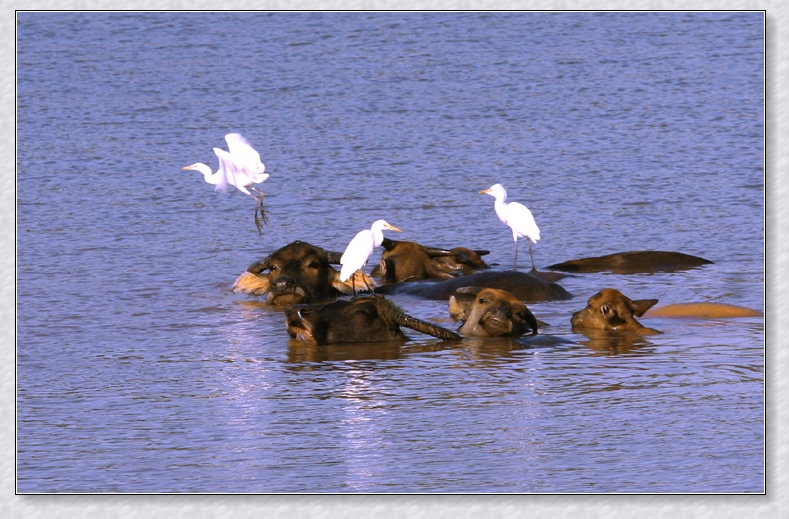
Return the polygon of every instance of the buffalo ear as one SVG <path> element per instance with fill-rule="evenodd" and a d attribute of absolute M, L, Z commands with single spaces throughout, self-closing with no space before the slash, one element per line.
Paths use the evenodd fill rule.
<path fill-rule="evenodd" d="M 247 268 L 247 272 L 255 274 L 258 274 L 267 270 L 270 268 L 270 264 L 271 256 L 268 256 L 262 260 L 253 263 Z"/>
<path fill-rule="evenodd" d="M 471 301 L 459 301 L 454 295 L 450 296 L 448 305 L 450 316 L 454 321 L 463 321 L 467 319 L 469 311 Z"/>
<path fill-rule="evenodd" d="M 467 319 L 471 312 L 471 308 L 476 295 L 483 288 L 479 287 L 461 287 L 455 291 L 455 293 L 449 298 L 449 309 L 450 315 L 453 320 L 459 321 Z"/>
<path fill-rule="evenodd" d="M 471 286 L 467 286 L 459 288 L 455 291 L 455 295 L 459 295 L 463 299 L 467 299 L 471 300 L 485 287 Z"/>
<path fill-rule="evenodd" d="M 325 251 L 326 255 L 326 258 L 329 264 L 333 264 L 338 265 L 341 263 L 341 260 L 343 253 L 340 253 L 332 251 Z"/>
<path fill-rule="evenodd" d="M 394 265 L 393 261 L 389 258 L 384 258 L 382 257 L 379 262 L 379 264 L 375 266 L 371 272 L 370 276 L 377 278 L 382 278 L 386 277 L 387 280 L 395 278 L 395 272 Z"/>
<path fill-rule="evenodd" d="M 269 290 L 270 284 L 270 280 L 269 276 L 264 276 L 249 272 L 244 272 L 235 282 L 232 288 L 233 293 L 245 293 L 258 296 L 265 295 Z"/>
<path fill-rule="evenodd" d="M 474 252 L 480 256 L 488 255 L 491 252 L 487 250 L 474 250 Z"/>
<path fill-rule="evenodd" d="M 658 303 L 658 299 L 647 299 L 645 300 L 636 300 L 632 301 L 632 312 L 634 316 L 641 317 L 651 307 Z"/>

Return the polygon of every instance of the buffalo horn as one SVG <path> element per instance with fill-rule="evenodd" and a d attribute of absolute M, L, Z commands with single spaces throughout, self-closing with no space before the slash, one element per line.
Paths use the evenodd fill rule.
<path fill-rule="evenodd" d="M 532 331 L 531 335 L 535 335 L 538 334 L 538 323 L 535 317 L 534 316 L 528 308 L 527 309 L 526 320 L 531 328 L 533 330 Z"/>
<path fill-rule="evenodd" d="M 271 256 L 269 256 L 264 259 L 256 262 L 252 264 L 248 267 L 247 272 L 258 274 L 270 268 L 270 262 Z"/>
<path fill-rule="evenodd" d="M 461 336 L 449 330 L 412 317 L 401 312 L 397 317 L 397 324 L 446 341 L 453 341 L 462 340 Z"/>
<path fill-rule="evenodd" d="M 434 257 L 452 256 L 456 254 L 449 250 L 430 247 L 426 247 L 426 251 L 429 257 L 433 258 Z"/>
<path fill-rule="evenodd" d="M 381 246 L 382 244 L 383 248 L 387 251 L 390 251 L 400 242 L 384 237 Z"/>

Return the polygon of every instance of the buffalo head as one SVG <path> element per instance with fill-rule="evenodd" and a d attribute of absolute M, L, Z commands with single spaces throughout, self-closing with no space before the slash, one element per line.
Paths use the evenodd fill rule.
<path fill-rule="evenodd" d="M 384 298 L 373 296 L 348 300 L 341 300 L 320 306 L 304 305 L 295 305 L 286 310 L 287 328 L 289 335 L 295 339 L 312 344 L 323 345 L 341 343 L 398 341 L 403 341 L 407 339 L 400 327 L 405 327 L 446 340 L 459 340 L 460 336 L 448 330 L 414 318 L 407 315 L 398 307 Z"/>
<path fill-rule="evenodd" d="M 350 279 L 345 282 L 340 281 L 340 273 L 331 264 L 339 264 L 341 254 L 328 251 L 305 242 L 296 241 L 281 248 L 265 258 L 250 265 L 246 272 L 237 279 L 233 286 L 233 291 L 265 296 L 268 304 L 277 305 L 289 305 L 301 303 L 316 303 L 334 300 L 338 295 L 351 293 L 353 282 L 358 286 L 375 286 L 374 280 L 359 271 Z"/>
<path fill-rule="evenodd" d="M 518 337 L 529 331 L 533 335 L 537 334 L 539 323 L 523 302 L 519 300 L 507 291 L 492 288 L 474 287 L 461 287 L 449 298 L 449 310 L 452 318 L 464 322 L 459 330 L 462 335 L 470 337 Z"/>
<path fill-rule="evenodd" d="M 646 311 L 657 303 L 658 299 L 638 300 L 631 300 L 616 289 L 607 288 L 590 297 L 586 307 L 572 315 L 571 322 L 573 330 L 584 329 L 629 331 L 640 333 L 660 333 L 655 330 L 645 327 L 634 318 L 641 317 Z"/>
<path fill-rule="evenodd" d="M 485 250 L 473 250 L 462 247 L 447 249 L 428 247 L 415 242 L 393 240 L 385 238 L 382 244 L 384 251 L 381 256 L 380 264 L 373 271 L 373 276 L 380 277 L 386 283 L 393 283 L 405 281 L 424 279 L 448 279 L 452 277 L 469 274 L 489 266 L 480 258 L 490 252 Z"/>

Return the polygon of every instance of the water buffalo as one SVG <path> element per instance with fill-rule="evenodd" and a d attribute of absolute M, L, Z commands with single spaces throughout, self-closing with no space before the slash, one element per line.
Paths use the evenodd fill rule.
<path fill-rule="evenodd" d="M 756 317 L 763 316 L 763 312 L 748 308 L 734 305 L 718 303 L 679 303 L 650 308 L 644 315 L 644 317 L 676 317 L 699 318 L 708 318 L 712 319 L 721 318 L 729 318 Z"/>
<path fill-rule="evenodd" d="M 608 271 L 618 274 L 627 274 L 665 272 L 670 272 L 697 267 L 714 262 L 702 258 L 677 252 L 655 251 L 632 251 L 568 261 L 548 266 L 548 269 L 574 273 L 590 273 Z"/>
<path fill-rule="evenodd" d="M 606 288 L 589 298 L 587 306 L 583 309 L 572 314 L 571 323 L 573 331 L 588 329 L 597 330 L 610 330 L 634 332 L 638 334 L 661 333 L 656 330 L 645 327 L 634 318 L 641 317 L 646 311 L 657 303 L 658 299 L 636 300 L 631 300 L 616 289 Z"/>
<path fill-rule="evenodd" d="M 490 268 L 480 257 L 490 252 L 485 250 L 473 250 L 462 247 L 444 249 L 424 246 L 416 242 L 404 241 L 398 241 L 384 238 L 382 245 L 385 249 L 381 256 L 380 264 L 372 271 L 372 276 L 381 278 L 384 283 L 392 283 L 424 279 L 447 279 L 458 276 L 472 273 L 480 269 Z"/>
<path fill-rule="evenodd" d="M 472 337 L 519 337 L 530 330 L 530 335 L 536 335 L 538 331 L 538 322 L 526 305 L 507 291 L 493 288 L 473 287 L 461 287 L 449 298 L 449 310 L 452 318 L 463 323 L 459 330 L 463 336 Z"/>
<path fill-rule="evenodd" d="M 311 344 L 322 345 L 344 343 L 403 341 L 408 340 L 400 327 L 405 327 L 445 340 L 460 340 L 460 336 L 453 332 L 407 315 L 395 304 L 381 297 L 373 296 L 346 300 L 340 300 L 320 306 L 298 304 L 285 310 L 288 334 L 295 339 Z"/>
<path fill-rule="evenodd" d="M 376 293 L 397 294 L 407 294 L 434 300 L 447 300 L 460 288 L 468 286 L 495 288 L 505 290 L 521 301 L 528 303 L 572 299 L 573 296 L 560 285 L 533 274 L 515 271 L 490 271 L 476 273 L 446 280 L 434 282 L 401 283 L 381 286 L 376 289 Z"/>
<path fill-rule="evenodd" d="M 295 241 L 279 249 L 260 261 L 254 263 L 234 282 L 233 291 L 266 297 L 266 303 L 273 305 L 288 305 L 302 303 L 318 303 L 334 300 L 338 295 L 351 293 L 354 282 L 357 287 L 376 285 L 372 279 L 361 272 L 354 273 L 354 277 L 345 282 L 340 281 L 340 273 L 331 264 L 339 264 L 341 254 L 328 251 L 305 242 Z"/>

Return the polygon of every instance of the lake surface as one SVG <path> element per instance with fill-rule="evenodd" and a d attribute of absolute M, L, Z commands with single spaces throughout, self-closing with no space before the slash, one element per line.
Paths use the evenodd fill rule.
<path fill-rule="evenodd" d="M 17 13 L 17 491 L 23 493 L 281 493 L 470 493 L 759 493 L 765 491 L 764 319 L 702 321 L 643 319 L 662 332 L 619 352 L 570 330 L 570 316 L 601 288 L 616 287 L 633 299 L 658 298 L 661 304 L 708 300 L 764 310 L 764 13 L 195 13 Z M 487 249 L 494 269 L 512 268 L 512 233 L 495 217 L 492 198 L 477 193 L 498 181 L 532 210 L 542 232 L 533 252 L 538 268 L 576 258 L 633 250 L 673 250 L 708 258 L 715 264 L 688 271 L 649 275 L 586 274 L 561 281 L 573 300 L 529 305 L 554 342 L 468 340 L 452 346 L 411 331 L 405 345 L 308 348 L 289 341 L 282 312 L 229 289 L 250 263 L 297 239 L 341 252 L 356 232 L 382 217 L 404 231 L 394 237 L 436 246 Z M 261 237 L 253 224 L 254 203 L 242 193 L 217 194 L 196 172 L 179 169 L 200 160 L 216 168 L 214 152 L 229 132 L 241 132 L 258 148 L 271 178 L 262 186 L 270 220 Z M 450 326 L 446 303 L 392 295 L 409 314 Z M 525 244 L 521 244 L 520 269 L 529 269 Z"/>

